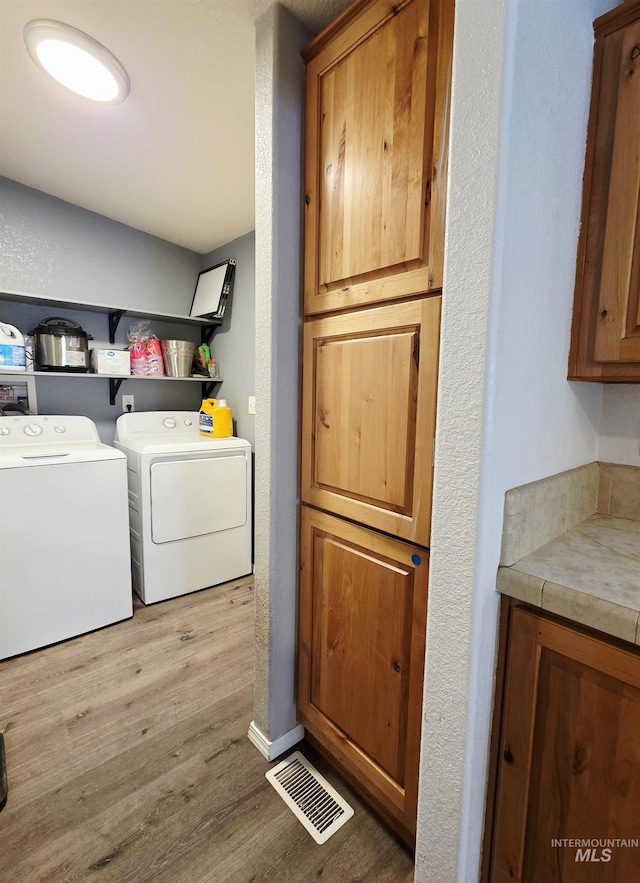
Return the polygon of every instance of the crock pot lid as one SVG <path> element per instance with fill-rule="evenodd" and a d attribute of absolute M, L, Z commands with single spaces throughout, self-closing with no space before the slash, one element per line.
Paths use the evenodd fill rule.
<path fill-rule="evenodd" d="M 89 335 L 84 331 L 80 325 L 70 320 L 60 317 L 52 317 L 42 320 L 33 331 L 27 332 L 32 335 L 37 334 L 50 334 L 56 336 L 72 336 L 89 338 Z"/>

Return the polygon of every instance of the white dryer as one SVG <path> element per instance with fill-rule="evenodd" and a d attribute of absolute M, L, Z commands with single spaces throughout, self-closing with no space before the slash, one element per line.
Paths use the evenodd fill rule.
<path fill-rule="evenodd" d="M 212 439 L 201 436 L 198 427 L 198 412 L 160 411 L 128 413 L 118 417 L 114 444 L 126 454 L 128 464 L 129 514 L 133 588 L 146 605 L 223 583 L 251 572 L 252 527 L 251 522 L 251 444 L 239 438 Z"/>
<path fill-rule="evenodd" d="M 128 542 L 126 461 L 121 452 L 101 443 L 94 423 L 84 416 L 0 416 L 0 655 L 2 659 L 70 638 L 132 616 L 133 612 Z"/>

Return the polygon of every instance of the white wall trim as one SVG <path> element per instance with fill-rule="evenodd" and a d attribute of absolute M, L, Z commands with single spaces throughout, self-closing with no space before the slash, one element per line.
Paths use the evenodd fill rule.
<path fill-rule="evenodd" d="M 252 721 L 248 731 L 248 739 L 268 761 L 273 761 L 303 739 L 305 732 L 302 725 L 298 725 L 274 741 L 270 741 L 257 726 L 254 720 Z"/>

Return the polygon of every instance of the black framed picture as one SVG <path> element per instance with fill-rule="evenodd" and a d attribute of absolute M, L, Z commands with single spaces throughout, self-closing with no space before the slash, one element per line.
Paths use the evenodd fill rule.
<path fill-rule="evenodd" d="M 199 273 L 190 312 L 190 317 L 205 318 L 223 318 L 227 302 L 230 294 L 236 267 L 236 260 L 229 259 Z"/>

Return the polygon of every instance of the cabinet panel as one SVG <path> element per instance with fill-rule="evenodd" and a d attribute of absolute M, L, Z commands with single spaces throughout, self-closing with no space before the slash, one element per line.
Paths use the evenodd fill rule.
<path fill-rule="evenodd" d="M 420 34 L 421 3 L 413 2 L 327 71 L 320 79 L 319 96 L 321 125 L 319 147 L 323 165 L 319 235 L 320 256 L 319 283 L 328 287 L 347 278 L 421 257 L 421 220 L 423 207 L 425 86 L 426 82 L 426 29 Z M 415 55 L 399 51 L 403 45 L 411 45 L 417 33 L 420 50 Z"/>
<path fill-rule="evenodd" d="M 615 53 L 618 60 L 617 89 L 613 127 L 609 191 L 604 222 L 604 237 L 598 311 L 595 340 L 595 360 L 599 362 L 616 361 L 640 361 L 640 338 L 638 326 L 638 296 L 637 255 L 634 262 L 640 192 L 640 53 L 636 51 L 640 43 L 640 19 L 624 30 L 607 37 L 605 41 L 616 42 Z"/>
<path fill-rule="evenodd" d="M 302 498 L 306 502 L 426 546 L 429 540 L 440 308 L 440 296 L 427 299 L 308 321 L 305 326 L 303 392 Z"/>
<path fill-rule="evenodd" d="M 583 195 L 582 224 L 578 255 L 569 378 L 619 381 L 640 380 L 640 181 L 640 1 L 631 3 L 626 3 L 596 21 L 596 46 Z"/>
<path fill-rule="evenodd" d="M 383 333 L 378 336 L 344 339 L 327 339 L 317 342 L 316 362 L 318 420 L 316 430 L 316 479 L 319 487 L 347 495 L 405 514 L 411 511 L 413 488 L 413 439 L 415 428 L 418 367 L 413 355 L 418 343 L 417 329 L 399 329 L 394 333 Z M 395 447 L 385 443 L 385 436 L 393 431 Z M 370 382 L 375 377 L 374 390 Z"/>
<path fill-rule="evenodd" d="M 542 881 L 621 883 L 640 879 L 640 848 L 600 844 L 600 840 L 636 840 L 640 835 L 640 655 L 516 607 L 513 615 L 508 655 L 503 728 L 500 744 L 499 771 L 491 880 L 530 883 Z M 577 844 L 554 845 L 554 841 L 599 841 L 594 846 Z"/>
<path fill-rule="evenodd" d="M 415 831 L 422 686 L 425 643 L 428 557 L 422 550 L 303 506 L 300 603 L 299 702 L 301 721 L 307 729 L 407 831 Z"/>
<path fill-rule="evenodd" d="M 313 564 L 313 583 L 316 590 L 312 602 L 313 632 L 311 654 L 313 662 L 310 702 L 371 757 L 397 782 L 404 785 L 404 752 L 406 736 L 406 699 L 410 641 L 413 567 L 398 567 L 398 563 L 383 556 L 373 557 L 369 551 L 333 536 L 315 532 L 314 537 Z M 371 709 L 376 709 L 376 721 L 372 723 Z"/>
<path fill-rule="evenodd" d="M 305 254 L 305 312 L 311 314 L 441 288 L 444 223 L 448 90 L 451 55 L 453 4 L 439 0 L 413 0 L 395 5 L 385 0 L 355 4 L 339 35 L 328 43 L 312 44 L 308 51 Z"/>

